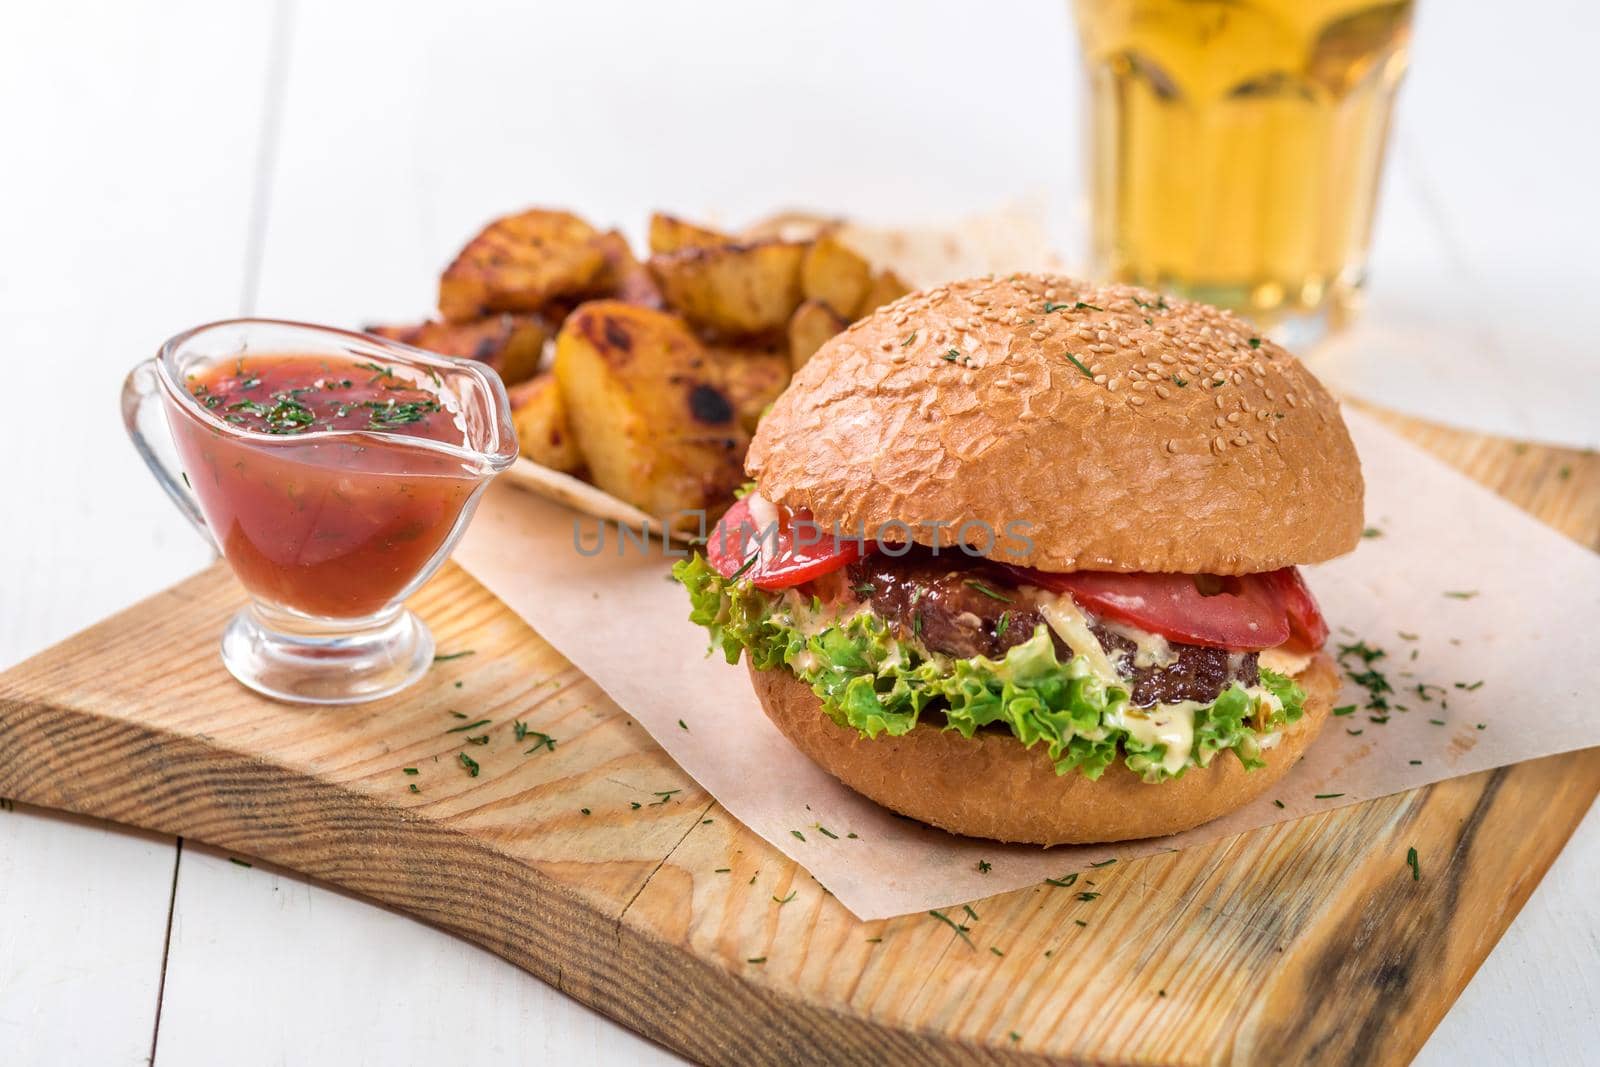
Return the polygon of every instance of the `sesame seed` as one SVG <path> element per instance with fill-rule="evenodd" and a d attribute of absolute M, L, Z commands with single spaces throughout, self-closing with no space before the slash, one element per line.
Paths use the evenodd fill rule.
<path fill-rule="evenodd" d="M 1130 404 L 1137 406 L 1143 406 L 1146 402 L 1145 398 L 1135 395 L 1128 398 Z"/>
<path fill-rule="evenodd" d="M 1226 420 L 1224 416 L 1219 415 L 1214 418 L 1214 425 L 1218 428 L 1222 428 L 1226 426 Z"/>
<path fill-rule="evenodd" d="M 1112 378 L 1107 384 L 1108 391 L 1116 391 L 1119 385 L 1119 379 Z"/>
<path fill-rule="evenodd" d="M 1236 424 L 1240 421 L 1242 417 L 1238 411 L 1227 414 L 1226 421 L 1231 424 Z"/>
<path fill-rule="evenodd" d="M 1271 430 L 1269 429 L 1266 435 L 1269 441 L 1275 444 L 1279 442 L 1279 436 L 1275 430 Z"/>
<path fill-rule="evenodd" d="M 1291 407 L 1297 407 L 1297 402 L 1294 392 L 1285 392 L 1285 402 Z"/>
<path fill-rule="evenodd" d="M 1036 341 L 1036 342 L 1045 340 L 1047 335 L 1041 330 L 1034 330 L 1029 335 L 1030 340 Z"/>
<path fill-rule="evenodd" d="M 1219 436 L 1212 439 L 1211 446 L 1216 453 L 1220 454 L 1225 450 L 1226 444 L 1223 437 Z"/>
<path fill-rule="evenodd" d="M 1176 453 L 1179 447 L 1177 439 L 1168 439 L 1165 444 L 1165 448 L 1168 453 Z"/>
<path fill-rule="evenodd" d="M 1093 379 L 1092 379 L 1094 383 L 1103 385 L 1107 383 L 1107 375 L 1102 373 L 1094 374 Z"/>
<path fill-rule="evenodd" d="M 1148 383 L 1142 380 L 1138 380 L 1131 383 L 1131 388 L 1136 391 L 1143 391 L 1148 387 Z"/>
<path fill-rule="evenodd" d="M 1164 385 L 1158 383 L 1155 388 L 1155 391 L 1158 397 L 1165 399 L 1170 398 L 1172 392 Z"/>

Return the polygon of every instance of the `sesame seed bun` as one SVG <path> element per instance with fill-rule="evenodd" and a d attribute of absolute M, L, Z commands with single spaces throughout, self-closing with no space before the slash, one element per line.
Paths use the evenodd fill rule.
<path fill-rule="evenodd" d="M 971 738 L 930 725 L 919 725 L 903 736 L 869 739 L 829 718 L 811 688 L 786 669 L 750 670 L 753 686 L 769 718 L 807 756 L 852 789 L 901 814 L 962 835 L 1044 845 L 1092 843 L 1166 835 L 1189 829 L 1239 808 L 1263 794 L 1293 766 L 1324 725 L 1339 686 L 1332 659 L 1320 652 L 1295 679 L 1307 694 L 1304 716 L 1286 729 L 1280 743 L 1262 753 L 1266 767 L 1247 771 L 1231 751 L 1218 754 L 1208 767 L 1190 767 L 1179 778 L 1147 784 L 1118 760 L 1096 781 L 1073 772 L 1058 776 L 1042 745 L 1027 749 L 1009 732 L 980 731 Z"/>
<path fill-rule="evenodd" d="M 950 544 L 962 523 L 974 523 L 960 538 L 993 558 L 1053 571 L 1091 570 L 1245 574 L 1324 560 L 1353 549 L 1361 532 L 1363 484 L 1357 457 L 1334 399 L 1297 360 L 1232 313 L 1129 286 L 1096 287 L 1054 275 L 1020 274 L 963 281 L 908 295 L 859 321 L 824 345 L 799 372 L 759 426 L 745 463 L 765 499 L 794 508 L 808 508 L 821 523 L 885 533 L 885 539 Z M 1005 534 L 1024 522 L 1028 543 Z"/>

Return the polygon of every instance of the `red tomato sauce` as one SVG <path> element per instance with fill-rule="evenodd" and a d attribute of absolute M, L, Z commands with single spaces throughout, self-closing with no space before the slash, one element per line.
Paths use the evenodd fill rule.
<path fill-rule="evenodd" d="M 400 594 L 445 544 L 463 508 L 483 479 L 461 458 L 420 445 L 423 440 L 465 445 L 465 436 L 454 411 L 426 377 L 409 368 L 300 355 L 260 355 L 216 365 L 186 379 L 185 388 L 219 425 L 169 399 L 169 418 L 188 481 L 223 554 L 247 589 L 261 601 L 308 615 L 355 618 L 378 611 Z"/>

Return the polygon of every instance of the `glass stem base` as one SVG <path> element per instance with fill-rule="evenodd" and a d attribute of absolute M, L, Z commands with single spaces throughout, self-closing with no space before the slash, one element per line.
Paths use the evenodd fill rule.
<path fill-rule="evenodd" d="M 1269 319 L 1265 331 L 1266 336 L 1277 342 L 1292 353 L 1302 356 L 1337 329 L 1346 320 L 1337 307 L 1327 304 L 1315 309 L 1297 310 L 1279 314 Z"/>
<path fill-rule="evenodd" d="M 224 631 L 221 644 L 222 659 L 229 672 L 245 686 L 268 697 L 296 703 L 331 705 L 362 703 L 395 694 L 418 680 L 431 666 L 435 645 L 426 625 L 401 604 L 374 615 L 350 620 L 305 619 L 255 603 L 234 616 Z"/>
<path fill-rule="evenodd" d="M 1231 309 L 1251 322 L 1267 336 L 1297 355 L 1303 355 L 1313 346 L 1350 323 L 1359 312 L 1363 296 L 1363 278 L 1357 271 L 1327 287 L 1317 286 L 1315 299 L 1302 290 L 1299 301 L 1284 301 L 1282 286 L 1211 283 L 1185 283 L 1166 276 L 1148 278 L 1136 276 L 1127 271 L 1101 270 L 1101 274 L 1158 291 L 1174 293 L 1191 300 Z"/>

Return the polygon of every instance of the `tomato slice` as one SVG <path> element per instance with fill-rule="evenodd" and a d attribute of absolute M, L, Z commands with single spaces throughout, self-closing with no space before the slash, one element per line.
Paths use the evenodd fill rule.
<path fill-rule="evenodd" d="M 1287 645 L 1292 651 L 1314 651 L 1327 641 L 1328 626 L 1297 568 L 1235 577 L 1157 573 L 1072 572 L 1056 573 L 1011 567 L 1019 582 L 1070 595 L 1084 610 L 1184 643 L 1244 651 Z M 777 590 L 791 588 L 839 570 L 877 549 L 876 543 L 833 537 L 814 522 L 807 511 L 780 515 L 775 533 L 754 518 L 747 498 L 736 502 L 713 530 L 707 544 L 707 561 L 725 578 L 744 576 L 760 589 Z"/>
<path fill-rule="evenodd" d="M 1330 631 L 1317 603 L 1297 567 L 1288 567 L 1262 576 L 1275 582 L 1286 609 L 1290 630 L 1287 646 L 1292 652 L 1314 652 L 1327 642 Z"/>
<path fill-rule="evenodd" d="M 1094 613 L 1183 643 L 1238 650 L 1258 650 L 1283 644 L 1292 634 L 1289 616 L 1278 579 L 1270 575 L 1223 577 L 1160 573 L 1128 573 L 1092 572 L 1052 573 L 1018 569 L 1018 580 L 1071 596 L 1078 605 Z"/>
<path fill-rule="evenodd" d="M 707 546 L 707 561 L 726 579 L 742 573 L 759 588 L 770 590 L 787 589 L 838 570 L 875 549 L 874 543 L 833 537 L 812 520 L 809 512 L 800 511 L 781 517 L 774 536 L 752 516 L 747 497 L 734 503 L 711 533 Z"/>

